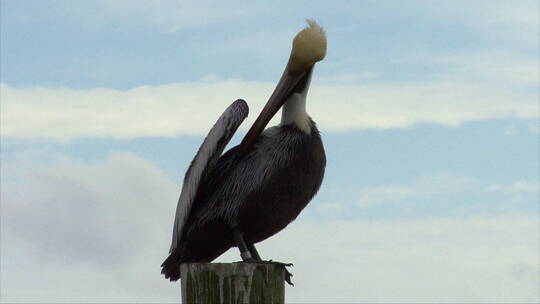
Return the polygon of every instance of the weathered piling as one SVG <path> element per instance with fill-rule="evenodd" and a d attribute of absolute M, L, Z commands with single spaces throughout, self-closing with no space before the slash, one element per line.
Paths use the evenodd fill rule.
<path fill-rule="evenodd" d="M 284 266 L 279 264 L 237 263 L 189 263 L 181 265 L 181 281 L 182 303 L 193 304 L 219 303 L 223 304 L 274 303 L 284 303 L 284 286 L 286 270 Z"/>

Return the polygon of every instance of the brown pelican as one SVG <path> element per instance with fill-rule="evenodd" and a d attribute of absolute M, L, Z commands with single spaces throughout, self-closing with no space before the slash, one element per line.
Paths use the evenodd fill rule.
<path fill-rule="evenodd" d="M 308 26 L 295 36 L 290 57 L 284 72 L 268 102 L 240 144 L 221 155 L 225 147 L 248 113 L 248 107 L 244 100 L 237 100 L 227 108 L 210 131 L 187 170 L 177 207 L 170 254 L 161 266 L 164 276 L 172 281 L 180 279 L 180 264 L 194 262 L 210 262 L 232 247 L 238 247 L 243 261 L 248 262 L 262 261 L 253 244 L 266 239 L 280 231 L 295 219 L 316 193 L 322 183 L 326 161 L 323 145 L 316 125 L 307 114 L 305 108 L 306 98 L 315 63 L 323 59 L 326 53 L 326 39 L 323 29 L 314 21 L 308 19 Z M 281 125 L 264 130 L 269 121 L 283 105 Z"/>

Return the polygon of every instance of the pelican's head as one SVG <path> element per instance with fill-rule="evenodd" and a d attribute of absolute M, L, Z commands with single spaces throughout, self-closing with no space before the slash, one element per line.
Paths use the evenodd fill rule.
<path fill-rule="evenodd" d="M 324 30 L 312 19 L 307 19 L 308 26 L 299 32 L 294 39 L 292 49 L 287 68 L 287 71 L 292 74 L 300 73 L 310 68 L 317 62 L 323 60 L 326 54 L 327 41 Z"/>
<path fill-rule="evenodd" d="M 305 98 L 309 85 L 314 64 L 319 61 L 323 60 L 326 54 L 327 43 L 326 36 L 323 29 L 312 19 L 307 20 L 308 26 L 299 32 L 293 40 L 291 54 L 285 70 L 274 91 L 260 114 L 242 142 L 242 149 L 248 149 L 245 147 L 250 147 L 271 119 L 276 113 L 290 98 L 294 94 L 301 94 Z"/>

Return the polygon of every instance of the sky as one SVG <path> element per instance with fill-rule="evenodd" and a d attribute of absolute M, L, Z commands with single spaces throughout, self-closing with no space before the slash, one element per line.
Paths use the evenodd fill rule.
<path fill-rule="evenodd" d="M 272 2 L 206 1 L 134 1 L 0 0 L 0 162 L 0 298 L 2 302 L 42 302 L 99 303 L 129 302 L 180 303 L 180 285 L 161 278 L 159 266 L 168 253 L 177 199 L 184 172 L 210 127 L 230 103 L 239 97 L 249 102 L 250 114 L 229 145 L 237 145 L 269 97 L 287 62 L 293 37 L 311 17 L 324 27 L 328 38 L 327 58 L 316 66 L 307 102 L 308 113 L 319 125 L 328 158 L 325 179 L 318 194 L 295 221 L 283 231 L 257 246 L 263 258 L 292 262 L 295 286 L 285 288 L 288 303 L 429 303 L 530 303 L 540 302 L 540 32 L 540 1 L 276 1 Z M 216 261 L 239 261 L 235 247 Z"/>

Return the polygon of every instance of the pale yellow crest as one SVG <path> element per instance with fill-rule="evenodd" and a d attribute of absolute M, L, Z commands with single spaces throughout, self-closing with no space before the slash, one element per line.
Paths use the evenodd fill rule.
<path fill-rule="evenodd" d="M 295 74 L 303 71 L 310 67 L 315 63 L 324 59 L 326 54 L 327 42 L 324 30 L 312 19 L 307 19 L 308 26 L 298 33 L 293 40 L 293 45 L 288 65 L 288 69 L 290 73 Z"/>

